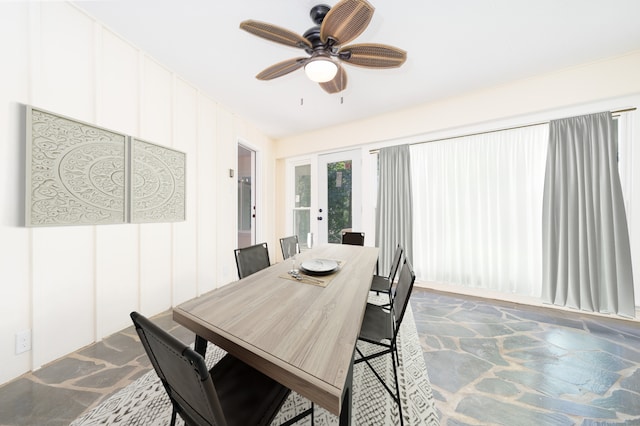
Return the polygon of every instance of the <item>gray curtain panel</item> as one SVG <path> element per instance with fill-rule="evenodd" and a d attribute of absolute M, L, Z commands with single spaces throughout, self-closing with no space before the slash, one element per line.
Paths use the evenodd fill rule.
<path fill-rule="evenodd" d="M 406 257 L 412 262 L 412 218 L 413 214 L 411 180 L 410 157 L 410 150 L 408 145 L 402 145 L 383 148 L 379 150 L 379 175 L 376 217 L 376 245 L 380 250 L 379 271 L 380 275 L 387 275 L 390 269 L 392 258 L 398 242 L 404 247 Z"/>
<path fill-rule="evenodd" d="M 550 125 L 543 205 L 543 300 L 555 304 L 593 312 L 611 313 L 631 317 L 635 316 L 634 295 L 630 247 L 627 222 L 617 165 L 617 130 L 609 112 L 601 113 L 551 121 Z"/>

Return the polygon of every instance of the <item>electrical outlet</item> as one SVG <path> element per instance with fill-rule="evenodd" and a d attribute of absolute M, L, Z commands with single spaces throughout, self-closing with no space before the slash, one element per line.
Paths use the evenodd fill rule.
<path fill-rule="evenodd" d="M 20 332 L 16 333 L 16 354 L 20 354 L 31 350 L 31 330 L 25 330 Z"/>

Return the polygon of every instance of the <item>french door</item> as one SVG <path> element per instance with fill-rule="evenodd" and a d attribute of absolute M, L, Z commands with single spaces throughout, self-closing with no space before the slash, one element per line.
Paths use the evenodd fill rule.
<path fill-rule="evenodd" d="M 361 159 L 361 150 L 352 150 L 335 153 L 320 155 L 318 159 L 318 207 L 316 216 L 317 224 L 317 243 L 341 243 L 341 230 L 348 229 L 360 231 L 362 226 Z"/>

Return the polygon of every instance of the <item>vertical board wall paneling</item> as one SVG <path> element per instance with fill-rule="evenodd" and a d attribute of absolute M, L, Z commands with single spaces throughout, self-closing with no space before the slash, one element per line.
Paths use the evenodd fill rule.
<path fill-rule="evenodd" d="M 213 289 L 236 278 L 233 254 L 236 238 L 236 183 L 228 175 L 228 169 L 235 168 L 237 133 L 233 115 L 126 41 L 114 34 L 69 2 L 0 2 L 0 25 L 11 34 L 0 41 L 0 53 L 11 60 L 4 65 L 0 82 L 0 99 L 8 109 L 0 118 L 0 129 L 7 143 L 0 145 L 0 196 L 5 205 L 19 206 L 14 209 L 6 208 L 0 214 L 0 265 L 6 285 L 0 287 L 0 306 L 4 319 L 0 324 L 0 363 L 0 384 L 101 339 L 129 324 L 128 312 L 136 308 L 149 316 L 162 311 L 181 299 Z M 187 152 L 187 221 L 182 223 L 24 228 L 25 125 L 23 103 Z M 15 355 L 15 333 L 30 329 L 33 334 L 32 351 Z M 257 134 L 255 140 L 267 140 L 263 135 Z"/>
<path fill-rule="evenodd" d="M 96 329 L 97 339 L 103 338 L 130 325 L 129 312 L 139 309 L 139 298 L 138 277 L 139 273 L 138 226 L 129 224 L 108 226 L 96 226 Z M 99 77 L 97 100 L 97 121 L 98 125 L 132 135 L 138 134 L 139 80 L 139 51 L 109 31 L 100 27 L 100 41 L 97 45 L 98 67 L 96 73 Z"/>
<path fill-rule="evenodd" d="M 92 226 L 71 226 L 33 229 L 33 347 L 33 368 L 37 368 L 62 356 L 74 351 L 95 341 L 95 329 L 94 250 L 95 241 Z"/>
<path fill-rule="evenodd" d="M 196 209 L 197 167 L 196 160 L 197 156 L 198 128 L 198 91 L 179 78 L 175 78 L 175 85 L 173 142 L 173 148 L 186 153 L 186 180 L 187 184 L 186 199 L 186 221 L 173 223 L 173 305 L 178 304 L 196 296 L 197 290 L 197 218 L 198 214 Z"/>
<path fill-rule="evenodd" d="M 32 328 L 31 292 L 30 287 L 30 231 L 24 227 L 24 129 L 22 125 L 24 118 L 24 104 L 29 102 L 29 47 L 32 39 L 29 31 L 30 13 L 29 2 L 13 2 L 0 4 L 0 27 L 3 35 L 0 41 L 0 57 L 12 59 L 3 61 L 0 82 L 0 162 L 0 197 L 3 207 L 0 211 L 0 268 L 3 282 L 0 286 L 0 310 L 2 319 L 0 325 L 0 363 L 0 384 L 5 382 L 31 369 L 31 351 L 15 355 L 15 333 Z M 6 38 L 4 34 L 12 34 Z"/>
<path fill-rule="evenodd" d="M 218 268 L 216 240 L 217 207 L 219 198 L 216 189 L 221 175 L 215 171 L 220 170 L 217 166 L 216 148 L 217 142 L 216 136 L 217 126 L 217 105 L 207 98 L 200 96 L 198 106 L 198 143 L 195 161 L 197 173 L 196 185 L 189 185 L 191 196 L 197 197 L 197 269 L 198 295 L 214 289 L 217 285 L 217 272 Z"/>
<path fill-rule="evenodd" d="M 165 223 L 138 225 L 140 229 L 140 311 L 149 317 L 170 308 L 172 301 L 172 235 L 171 224 Z M 172 146 L 172 93 L 173 81 L 172 74 L 150 58 L 144 56 L 141 86 L 140 136 L 143 140 L 167 146 Z"/>
<path fill-rule="evenodd" d="M 233 251 L 236 246 L 237 236 L 237 219 L 235 206 L 237 202 L 237 170 L 233 178 L 229 177 L 228 170 L 236 168 L 237 158 L 237 141 L 234 136 L 233 115 L 221 107 L 217 108 L 217 141 L 216 145 L 218 185 L 216 192 L 216 197 L 226 202 L 218 204 L 217 231 L 218 241 L 217 239 L 218 279 L 219 283 L 223 285 L 238 279 Z"/>
<path fill-rule="evenodd" d="M 77 119 L 93 123 L 95 111 L 95 82 L 94 78 L 95 70 L 95 40 L 94 21 L 76 9 L 66 4 L 57 2 L 42 2 L 41 6 L 40 35 L 40 51 L 36 53 L 40 60 L 40 69 L 36 70 L 39 74 L 35 77 L 38 81 L 37 88 L 32 95 L 32 101 L 34 105 Z"/>
<path fill-rule="evenodd" d="M 94 261 L 95 243 L 93 226 L 33 229 L 32 267 L 33 281 L 33 367 L 38 367 L 90 343 L 95 340 L 95 266 Z M 95 37 L 93 21 L 83 14 L 63 3 L 40 3 L 40 29 L 39 52 L 32 53 L 41 59 L 38 63 L 31 65 L 40 67 L 33 74 L 32 102 L 36 105 L 85 121 L 93 121 L 95 112 L 94 49 Z"/>

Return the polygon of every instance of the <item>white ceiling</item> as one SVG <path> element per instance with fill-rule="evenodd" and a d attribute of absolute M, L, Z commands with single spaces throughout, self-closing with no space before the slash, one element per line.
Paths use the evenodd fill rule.
<path fill-rule="evenodd" d="M 369 0 L 376 9 L 369 27 L 354 42 L 384 43 L 401 48 L 408 52 L 407 62 L 399 69 L 375 70 L 345 65 L 349 80 L 347 90 L 331 96 L 306 78 L 302 69 L 268 82 L 255 80 L 254 76 L 263 69 L 279 61 L 305 55 L 304 51 L 270 42 L 240 30 L 239 23 L 247 18 L 264 21 L 302 34 L 314 25 L 309 17 L 311 7 L 323 1 L 313 0 L 235 0 L 93 0 L 74 2 L 82 9 L 192 83 L 213 99 L 251 122 L 265 134 L 277 138 L 359 119 L 609 57 L 640 49 L 640 0 Z M 336 0 L 325 2 L 333 6 Z"/>

